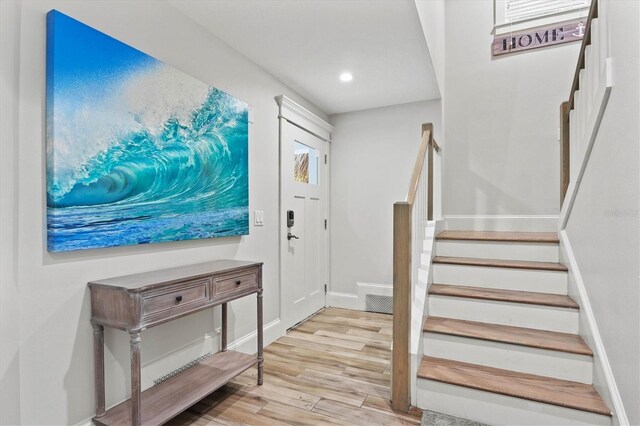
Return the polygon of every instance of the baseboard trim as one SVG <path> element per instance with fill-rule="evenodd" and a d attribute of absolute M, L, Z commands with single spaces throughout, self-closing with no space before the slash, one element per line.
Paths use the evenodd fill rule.
<path fill-rule="evenodd" d="M 366 295 L 368 294 L 380 296 L 384 296 L 393 297 L 393 286 L 389 284 L 369 283 L 361 282 L 357 282 L 357 307 L 356 309 L 364 311 L 366 308 Z"/>
<path fill-rule="evenodd" d="M 607 356 L 602 339 L 600 335 L 584 282 L 581 276 L 579 268 L 567 234 L 565 230 L 560 230 L 560 236 L 561 246 L 564 251 L 570 272 L 572 275 L 577 288 L 579 300 L 577 300 L 581 310 L 584 314 L 588 324 L 591 337 L 593 341 L 596 356 L 593 360 L 598 359 L 604 375 L 606 383 L 613 405 L 613 414 L 617 419 L 620 425 L 625 426 L 629 426 L 629 421 Z"/>
<path fill-rule="evenodd" d="M 209 350 L 218 351 L 218 343 L 216 338 L 220 335 L 216 332 L 205 335 L 204 342 L 206 343 L 203 345 L 202 340 L 197 340 L 174 350 L 162 357 L 169 356 L 178 353 L 186 353 L 190 350 L 199 346 L 206 346 L 206 349 L 200 349 L 200 352 L 205 353 Z M 228 349 L 249 354 L 256 354 L 257 346 L 257 330 L 243 336 L 228 344 Z M 265 325 L 263 328 L 264 345 L 265 347 L 285 334 L 282 328 L 280 319 L 278 318 Z M 79 426 L 93 426 L 92 418 L 80 422 L 75 425 Z M 109 409 L 123 401 L 119 401 L 108 408 Z M 157 359 L 151 362 L 157 362 L 161 359 Z M 147 386 L 143 389 L 145 390 L 151 386 Z"/>
<path fill-rule="evenodd" d="M 558 222 L 558 215 L 446 215 L 442 218 L 446 222 L 445 228 L 451 230 L 467 230 L 490 231 L 514 231 L 553 232 L 557 230 Z"/>
<path fill-rule="evenodd" d="M 257 343 L 257 329 L 239 338 L 227 345 L 227 349 L 250 354 L 256 353 Z M 281 329 L 281 321 L 279 318 L 270 322 L 263 327 L 263 339 L 264 341 L 263 346 L 265 347 L 279 338 L 284 335 L 283 331 Z"/>
<path fill-rule="evenodd" d="M 346 309 L 359 310 L 363 310 L 358 308 L 358 296 L 355 294 L 335 292 L 328 292 L 326 299 L 326 306 Z"/>

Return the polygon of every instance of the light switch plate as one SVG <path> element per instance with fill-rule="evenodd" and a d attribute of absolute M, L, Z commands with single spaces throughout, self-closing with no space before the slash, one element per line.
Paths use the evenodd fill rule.
<path fill-rule="evenodd" d="M 254 225 L 257 226 L 263 226 L 264 224 L 264 211 L 262 211 L 256 210 L 254 213 Z"/>

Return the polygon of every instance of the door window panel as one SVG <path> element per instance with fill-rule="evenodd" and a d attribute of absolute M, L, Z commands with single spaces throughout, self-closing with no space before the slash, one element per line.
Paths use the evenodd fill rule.
<path fill-rule="evenodd" d="M 294 140 L 294 180 L 297 182 L 305 183 L 318 186 L 318 156 L 319 158 L 318 150 L 302 143 Z"/>

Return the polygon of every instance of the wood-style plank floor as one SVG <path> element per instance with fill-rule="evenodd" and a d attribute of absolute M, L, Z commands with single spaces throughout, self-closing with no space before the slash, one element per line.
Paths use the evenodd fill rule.
<path fill-rule="evenodd" d="M 202 425 L 414 425 L 420 424 L 421 411 L 417 409 L 406 415 L 395 414 L 390 407 L 390 352 L 392 316 L 388 315 L 332 308 L 328 308 L 301 324 L 273 343 L 265 348 L 264 386 L 256 386 L 256 369 L 252 368 L 168 423 L 173 426 Z"/>

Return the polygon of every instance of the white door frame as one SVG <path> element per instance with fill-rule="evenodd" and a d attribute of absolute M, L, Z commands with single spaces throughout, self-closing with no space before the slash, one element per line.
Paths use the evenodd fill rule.
<path fill-rule="evenodd" d="M 287 328 L 283 318 L 283 309 L 284 301 L 282 276 L 283 266 L 282 249 L 283 241 L 282 237 L 286 224 L 284 220 L 282 178 L 281 168 L 282 142 L 282 130 L 284 125 L 293 125 L 328 143 L 327 148 L 327 155 L 329 160 L 327 165 L 326 194 L 327 224 L 326 239 L 326 273 L 327 287 L 330 288 L 330 246 L 331 242 L 330 235 L 331 218 L 329 217 L 331 201 L 330 197 L 331 181 L 330 167 L 331 149 L 331 133 L 334 127 L 324 120 L 289 98 L 283 95 L 274 97 L 279 109 L 279 142 L 278 146 L 279 152 L 278 158 L 279 190 L 278 233 L 278 255 L 279 261 L 278 274 L 280 283 L 279 288 L 280 293 L 279 302 L 279 315 L 282 326 L 281 334 L 285 334 Z M 327 296 L 325 292 L 325 307 Z"/>

